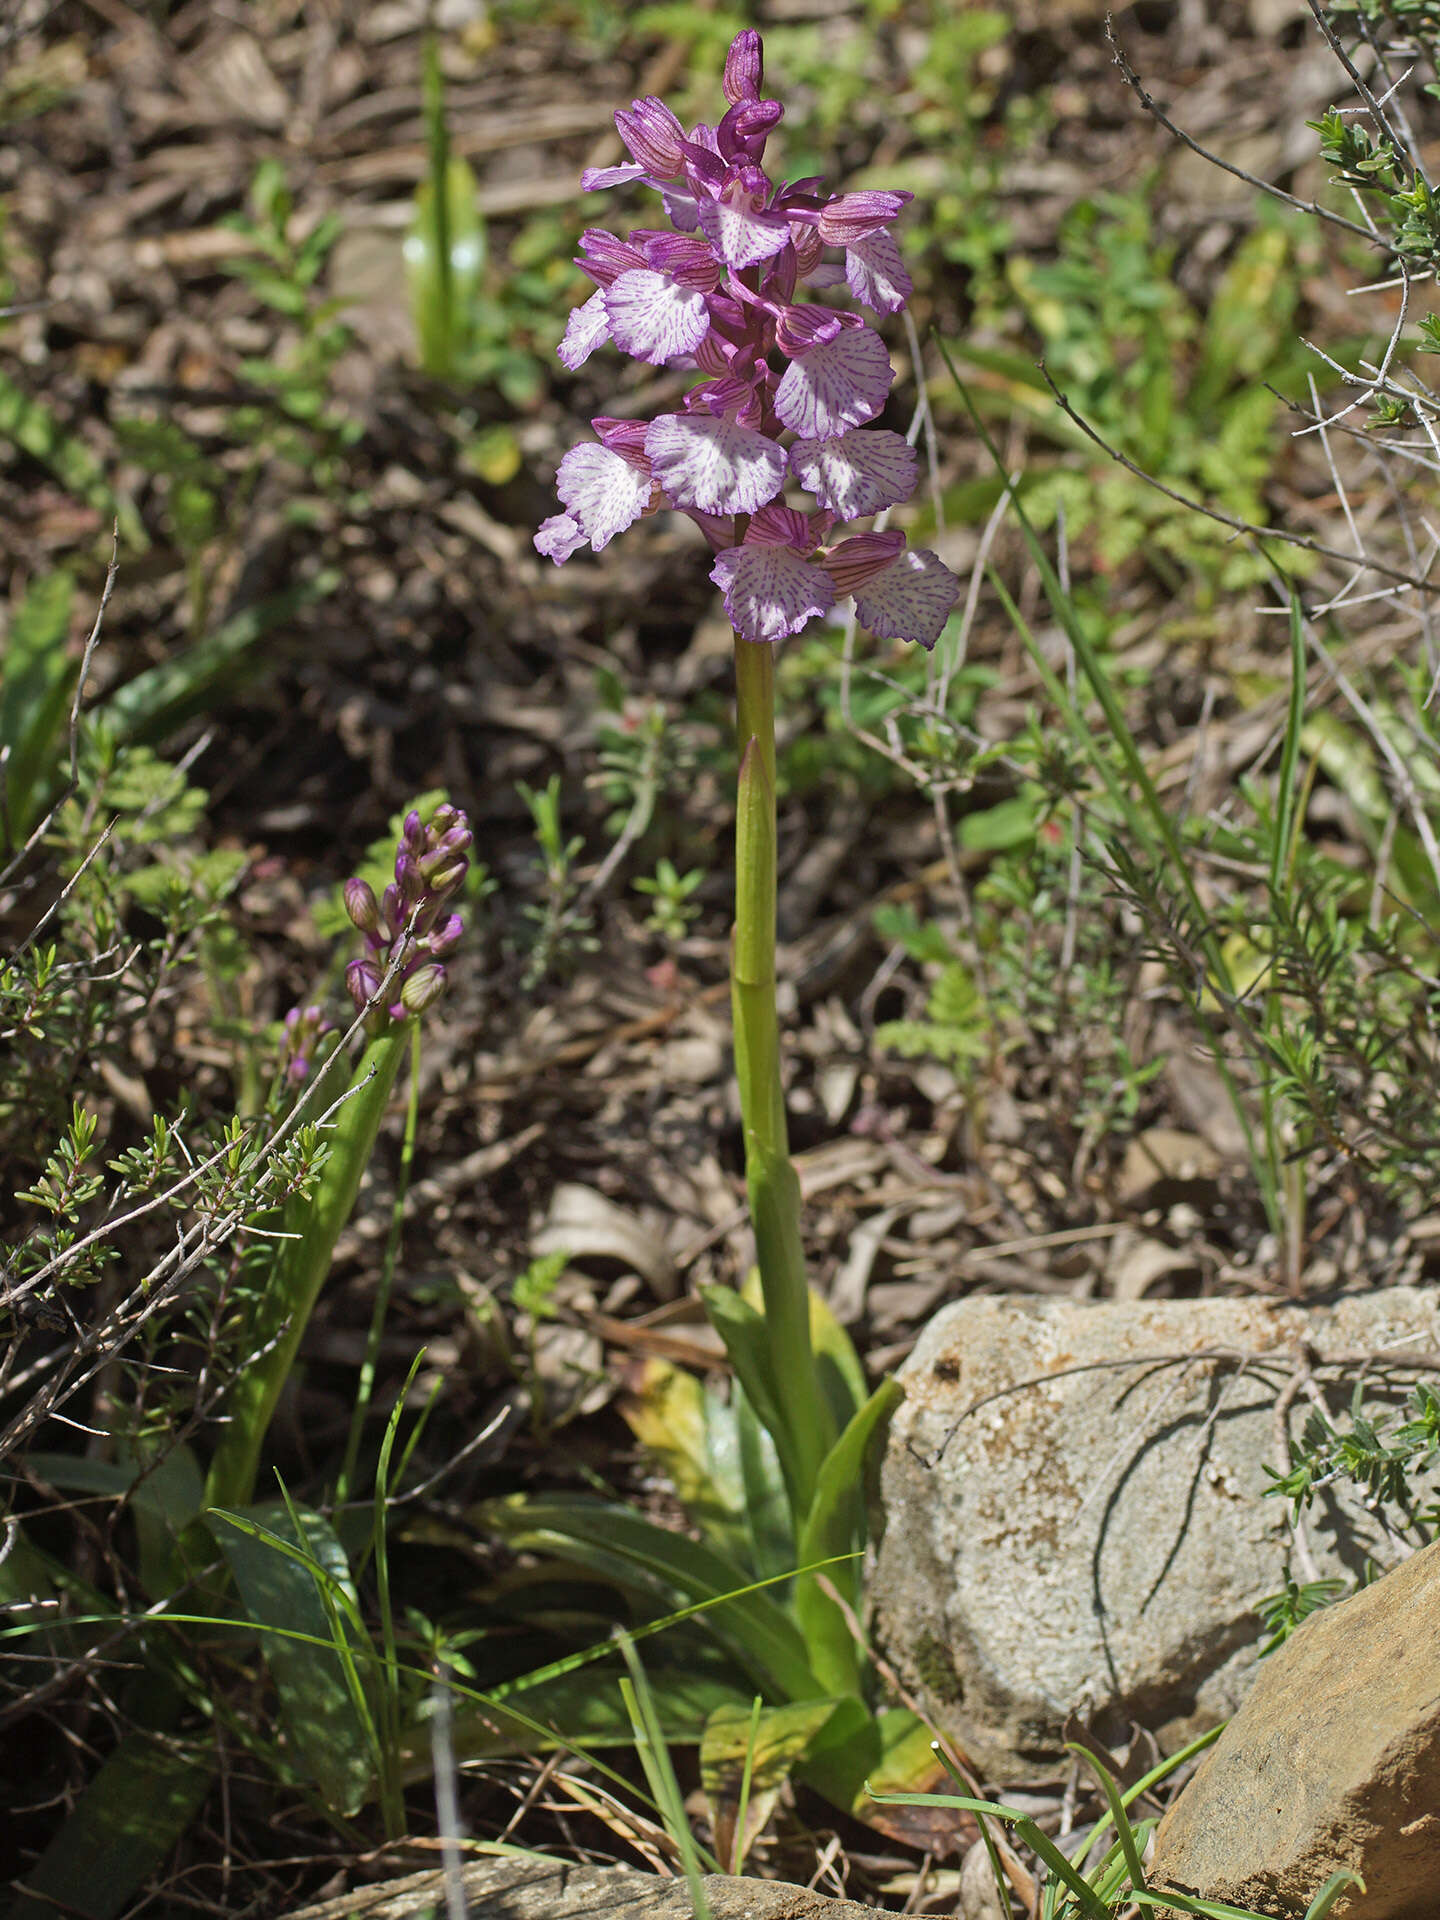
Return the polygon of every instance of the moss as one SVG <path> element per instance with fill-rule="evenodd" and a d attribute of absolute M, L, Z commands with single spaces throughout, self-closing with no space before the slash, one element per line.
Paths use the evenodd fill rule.
<path fill-rule="evenodd" d="M 957 1673 L 949 1650 L 943 1642 L 929 1632 L 921 1632 L 910 1652 L 910 1666 L 922 1688 L 935 1700 L 954 1706 L 963 1705 L 964 1687 Z"/>

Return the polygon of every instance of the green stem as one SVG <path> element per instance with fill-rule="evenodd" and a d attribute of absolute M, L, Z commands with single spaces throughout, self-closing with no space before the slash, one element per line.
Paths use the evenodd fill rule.
<path fill-rule="evenodd" d="M 390 1227 L 353 1409 L 346 1447 L 334 1497 L 337 1508 L 349 1498 L 363 1432 L 373 1394 L 381 1342 L 392 1292 L 418 1123 L 420 1052 L 420 1024 L 418 1020 L 408 1023 L 411 1038 L 409 1099 Z"/>
<path fill-rule="evenodd" d="M 331 1261 L 335 1243 L 350 1215 L 410 1036 L 408 1023 L 370 1042 L 355 1071 L 349 1098 L 343 1103 L 326 1138 L 329 1153 L 313 1196 L 294 1195 L 284 1208 L 276 1261 L 256 1305 L 246 1338 L 258 1357 L 242 1366 L 227 1403 L 228 1422 L 209 1469 L 204 1500 L 208 1507 L 243 1508 L 252 1502 L 263 1442 Z"/>
<path fill-rule="evenodd" d="M 773 648 L 735 636 L 739 769 L 736 828 L 736 908 L 732 955 L 732 998 L 737 1076 L 745 1144 L 747 1189 L 755 1235 L 776 1404 L 788 1430 L 797 1478 L 791 1492 L 799 1522 L 808 1513 L 832 1424 L 820 1391 L 811 1341 L 809 1298 L 800 1229 L 800 1190 L 789 1156 L 782 1078 L 775 973 L 777 856 Z"/>

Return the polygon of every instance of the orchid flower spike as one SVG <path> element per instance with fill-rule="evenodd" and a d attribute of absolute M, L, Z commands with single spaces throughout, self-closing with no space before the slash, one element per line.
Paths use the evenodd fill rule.
<path fill-rule="evenodd" d="M 346 967 L 346 983 L 358 1013 L 370 1008 L 369 1027 L 377 1033 L 424 1011 L 445 991 L 446 970 L 440 962 L 457 946 L 464 928 L 460 914 L 445 910 L 464 884 L 473 837 L 464 812 L 444 803 L 426 824 L 414 809 L 406 816 L 397 848 L 393 881 L 378 900 L 372 887 L 360 877 L 345 882 L 345 907 L 352 924 L 365 936 L 365 954 Z M 393 964 L 399 969 L 389 983 L 387 1002 L 372 1006 Z"/>
<path fill-rule="evenodd" d="M 660 99 L 642 98 L 614 116 L 630 162 L 582 174 L 587 191 L 642 182 L 659 191 L 669 226 L 617 236 L 598 228 L 584 233 L 578 263 L 597 289 L 571 316 L 558 356 L 573 371 L 607 342 L 643 363 L 695 370 L 701 377 L 676 409 L 647 422 L 596 417 L 595 439 L 570 449 L 559 465 L 557 491 L 565 511 L 544 521 L 534 545 L 558 565 L 586 545 L 596 552 L 638 519 L 668 506 L 699 524 L 716 557 L 712 573 L 735 631 L 751 642 L 778 642 L 851 595 L 861 622 L 874 634 L 933 646 L 959 596 L 959 582 L 932 551 L 908 549 L 901 532 L 833 533 L 908 499 L 917 481 L 916 453 L 901 434 L 876 426 L 894 376 L 882 337 L 857 314 L 800 298 L 801 289 L 844 288 L 878 315 L 900 312 L 913 288 L 890 228 L 911 194 L 882 188 L 828 196 L 816 178 L 775 185 L 761 166 L 767 139 L 784 107 L 764 98 L 761 35 L 748 29 L 737 36 L 726 59 L 722 88 L 729 107 L 716 126 L 685 127 Z M 786 489 L 812 497 L 805 511 L 786 502 Z"/>

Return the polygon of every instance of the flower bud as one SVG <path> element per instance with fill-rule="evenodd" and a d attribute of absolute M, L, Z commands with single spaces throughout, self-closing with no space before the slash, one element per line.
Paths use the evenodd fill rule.
<path fill-rule="evenodd" d="M 683 170 L 686 141 L 683 127 L 672 111 L 654 96 L 632 101 L 630 111 L 618 110 L 614 116 L 616 128 L 633 159 L 656 179 L 677 179 Z"/>
<path fill-rule="evenodd" d="M 391 883 L 384 891 L 380 902 L 382 923 L 381 932 L 390 940 L 397 938 L 406 924 L 407 913 L 398 887 Z"/>
<path fill-rule="evenodd" d="M 430 891 L 433 896 L 440 900 L 455 892 L 463 882 L 468 869 L 468 861 L 460 858 L 433 874 L 430 879 Z"/>
<path fill-rule="evenodd" d="M 402 837 L 405 847 L 417 855 L 425 850 L 426 842 L 426 831 L 418 810 L 412 809 L 405 817 L 402 828 Z"/>
<path fill-rule="evenodd" d="M 757 99 L 763 82 L 763 48 L 760 33 L 754 29 L 746 29 L 736 36 L 727 52 L 722 83 L 726 100 L 732 106 Z"/>
<path fill-rule="evenodd" d="M 363 959 L 355 959 L 348 964 L 345 976 L 346 986 L 358 1013 L 363 1011 L 378 992 L 382 976 L 380 970 L 370 961 Z"/>
<path fill-rule="evenodd" d="M 421 1014 L 442 996 L 446 985 L 446 969 L 441 965 L 429 963 L 417 968 L 405 979 L 401 988 L 400 1003 L 406 1013 L 412 1015 Z"/>
<path fill-rule="evenodd" d="M 397 854 L 395 866 L 395 882 L 401 904 L 402 920 L 408 919 L 409 910 L 419 902 L 425 890 L 425 881 L 421 872 L 418 859 L 407 847 L 402 847 Z"/>
<path fill-rule="evenodd" d="M 432 958 L 439 959 L 453 950 L 463 935 L 463 920 L 459 914 L 455 913 L 429 933 L 424 945 Z"/>
<path fill-rule="evenodd" d="M 353 877 L 345 882 L 344 901 L 347 914 L 351 921 L 359 930 L 368 934 L 377 933 L 379 926 L 379 906 L 372 888 L 363 878 Z"/>

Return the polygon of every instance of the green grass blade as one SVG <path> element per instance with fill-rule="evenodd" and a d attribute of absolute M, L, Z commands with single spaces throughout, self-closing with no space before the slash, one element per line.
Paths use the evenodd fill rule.
<path fill-rule="evenodd" d="M 747 1590 L 731 1565 L 704 1546 L 652 1524 L 621 1504 L 580 1498 L 519 1499 L 486 1504 L 479 1516 L 518 1549 L 552 1553 L 586 1567 L 603 1580 L 639 1589 L 673 1606 L 675 1598 L 715 1602 L 708 1614 L 714 1630 L 770 1696 L 803 1700 L 824 1693 L 810 1666 L 804 1640 L 784 1610 L 764 1591 Z"/>
<path fill-rule="evenodd" d="M 652 1793 L 666 1827 L 680 1854 L 696 1920 L 711 1920 L 711 1912 L 703 1884 L 699 1850 L 685 1810 L 683 1798 L 644 1669 L 628 1636 L 622 1630 L 616 1636 L 631 1676 L 619 1684 L 634 1727 L 636 1747 Z M 712 1860 L 706 1862 L 712 1871 L 720 1871 L 718 1864 Z"/>
<path fill-rule="evenodd" d="M 1028 1816 L 1016 1809 L 963 1795 L 874 1793 L 872 1797 L 879 1804 L 922 1806 L 930 1805 L 998 1817 L 1013 1827 L 1018 1837 L 1037 1854 L 1054 1877 L 1065 1885 L 1089 1920 L 1111 1920 L 1110 1912 L 1072 1863 Z"/>
<path fill-rule="evenodd" d="M 356 1654 L 373 1661 L 343 1548 L 329 1525 L 318 1513 L 269 1504 L 241 1514 L 218 1513 L 213 1517 L 231 1523 L 216 1530 L 247 1615 L 257 1626 L 287 1630 L 263 1637 L 265 1656 L 276 1684 L 286 1728 L 313 1781 L 329 1805 L 345 1814 L 356 1812 L 370 1793 L 379 1747 L 355 1661 Z M 314 1646 L 286 1637 L 292 1631 L 326 1643 L 329 1657 Z"/>
<path fill-rule="evenodd" d="M 1352 1868 L 1340 1868 L 1330 1875 L 1316 1893 L 1307 1908 L 1304 1920 L 1323 1920 L 1343 1892 L 1350 1887 L 1355 1887 L 1363 1894 L 1366 1890 L 1364 1879 Z"/>
<path fill-rule="evenodd" d="M 1117 1833 L 1119 1846 L 1134 1890 L 1143 1890 L 1146 1884 L 1140 1852 L 1116 1781 L 1096 1756 L 1087 1748 L 1077 1743 L 1066 1742 L 1067 1748 L 1088 1766 L 1100 1782 Z"/>

